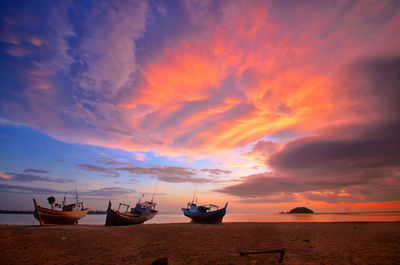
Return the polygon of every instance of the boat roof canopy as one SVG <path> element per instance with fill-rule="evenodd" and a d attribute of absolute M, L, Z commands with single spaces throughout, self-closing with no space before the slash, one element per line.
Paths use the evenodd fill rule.
<path fill-rule="evenodd" d="M 144 201 L 146 202 L 138 203 L 138 204 L 144 207 L 149 207 L 157 205 L 156 204 L 156 203 L 149 201 L 151 202 L 147 201 Z"/>
<path fill-rule="evenodd" d="M 213 204 L 209 204 L 197 206 L 196 204 L 192 203 L 189 202 L 188 205 L 192 206 L 205 208 L 209 209 L 214 208 L 219 208 L 219 206 Z"/>

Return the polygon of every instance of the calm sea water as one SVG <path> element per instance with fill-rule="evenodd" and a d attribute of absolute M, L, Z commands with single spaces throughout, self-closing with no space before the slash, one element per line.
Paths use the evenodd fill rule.
<path fill-rule="evenodd" d="M 400 212 L 385 212 L 381 213 L 342 213 L 320 214 L 240 214 L 228 213 L 224 218 L 223 222 L 389 222 L 400 221 Z M 0 224 L 19 225 L 39 225 L 39 222 L 34 218 L 32 214 L 0 214 Z M 186 223 L 190 220 L 180 213 L 172 214 L 160 213 L 151 220 L 145 223 L 147 224 L 168 223 Z M 105 223 L 106 215 L 88 215 L 79 221 L 80 224 L 101 225 Z"/>

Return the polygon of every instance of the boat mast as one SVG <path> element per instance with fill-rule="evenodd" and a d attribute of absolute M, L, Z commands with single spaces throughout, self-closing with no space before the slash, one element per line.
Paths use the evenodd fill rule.
<path fill-rule="evenodd" d="M 192 205 L 194 202 L 197 189 L 197 186 L 194 192 L 194 194 L 192 200 Z M 196 204 L 197 202 L 197 197 L 196 199 Z"/>
<path fill-rule="evenodd" d="M 74 181 L 75 185 L 75 193 L 76 207 L 79 207 L 80 204 L 82 211 L 84 208 L 83 201 L 81 202 L 79 202 L 78 194 L 77 189 L 76 181 Z"/>
<path fill-rule="evenodd" d="M 78 192 L 78 189 L 76 187 L 76 181 L 74 181 L 75 185 L 75 202 L 77 208 L 79 204 Z M 83 204 L 82 207 L 83 209 Z"/>
<path fill-rule="evenodd" d="M 153 202 L 153 201 L 157 187 L 158 183 L 157 182 L 152 196 L 151 202 Z"/>

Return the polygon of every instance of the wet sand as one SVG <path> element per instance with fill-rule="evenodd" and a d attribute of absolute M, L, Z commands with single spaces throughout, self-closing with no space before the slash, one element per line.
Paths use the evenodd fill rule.
<path fill-rule="evenodd" d="M 278 264 L 280 254 L 258 254 L 240 257 L 240 252 L 285 249 L 283 264 L 400 264 L 400 222 L 392 223 L 224 223 L 220 225 L 184 224 L 150 224 L 122 227 L 108 227 L 93 225 L 51 226 L 0 226 L 0 264 L 150 264 L 156 259 L 166 257 L 169 264 Z"/>

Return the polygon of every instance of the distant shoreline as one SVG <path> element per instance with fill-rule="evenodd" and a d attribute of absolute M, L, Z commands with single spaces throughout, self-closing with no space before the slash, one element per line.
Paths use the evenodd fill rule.
<path fill-rule="evenodd" d="M 339 214 L 343 215 L 348 214 L 371 214 L 378 213 L 376 214 L 383 213 L 400 213 L 400 211 L 368 211 L 364 212 L 317 212 L 313 213 L 314 215 L 335 214 Z M 0 214 L 33 214 L 34 212 L 33 210 L 31 211 L 9 210 L 1 210 L 0 208 Z M 92 210 L 87 213 L 89 214 L 106 214 L 106 211 L 98 211 L 100 210 L 92 211 Z M 294 213 L 284 212 L 280 212 L 276 214 L 292 215 L 305 214 L 309 214 L 307 213 Z M 160 214 L 180 214 L 180 212 L 174 213 L 168 212 L 162 213 L 164 212 L 160 212 Z M 257 213 L 245 213 L 248 214 L 259 214 Z M 241 213 L 230 213 L 233 214 L 243 214 Z"/>
<path fill-rule="evenodd" d="M 0 210 L 0 214 L 32 214 L 35 212 L 33 211 L 24 211 L 8 210 Z M 101 211 L 95 210 L 97 211 L 89 211 L 88 214 L 106 214 L 106 211 Z"/>

